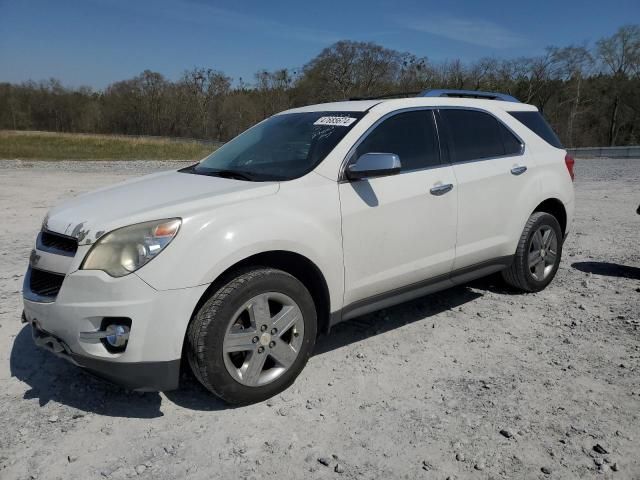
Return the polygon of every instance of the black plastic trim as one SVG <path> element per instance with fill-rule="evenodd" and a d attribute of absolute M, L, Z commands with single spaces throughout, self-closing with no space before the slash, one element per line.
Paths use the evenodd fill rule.
<path fill-rule="evenodd" d="M 55 272 L 51 272 L 29 266 L 25 275 L 23 282 L 23 298 L 30 301 L 41 303 L 54 303 L 64 282 L 66 275 Z M 32 276 L 34 272 L 37 274 L 61 277 L 60 284 L 56 292 L 52 294 L 42 294 L 37 292 L 32 289 Z"/>
<path fill-rule="evenodd" d="M 513 261 L 513 255 L 508 255 L 456 270 L 450 273 L 437 276 L 364 299 L 355 302 L 344 307 L 340 310 L 331 314 L 330 326 L 369 313 L 433 293 L 480 278 L 508 267 Z"/>
<path fill-rule="evenodd" d="M 73 257 L 76 255 L 78 246 L 77 238 L 68 236 L 47 230 L 42 230 L 38 235 L 36 241 L 36 248 L 38 250 L 64 256 Z M 67 248 L 61 248 L 64 244 Z"/>
<path fill-rule="evenodd" d="M 35 344 L 98 377 L 131 390 L 142 391 L 167 391 L 177 389 L 179 385 L 180 359 L 168 361 L 144 362 L 117 362 L 87 357 L 72 352 L 65 342 L 54 335 L 39 328 L 32 324 L 32 333 Z"/>
<path fill-rule="evenodd" d="M 179 385 L 180 359 L 169 361 L 145 362 L 114 362 L 94 359 L 71 353 L 74 362 L 89 372 L 103 379 L 131 390 L 142 391 L 167 391 L 177 389 Z"/>

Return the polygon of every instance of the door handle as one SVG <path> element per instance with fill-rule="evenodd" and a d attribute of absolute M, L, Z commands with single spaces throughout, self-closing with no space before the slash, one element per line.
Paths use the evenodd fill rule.
<path fill-rule="evenodd" d="M 436 196 L 440 196 L 445 194 L 453 189 L 453 184 L 446 184 L 442 185 L 438 185 L 431 188 L 430 191 L 431 194 Z"/>
<path fill-rule="evenodd" d="M 511 169 L 511 174 L 518 176 L 526 172 L 527 171 L 527 167 L 525 166 L 516 166 Z"/>

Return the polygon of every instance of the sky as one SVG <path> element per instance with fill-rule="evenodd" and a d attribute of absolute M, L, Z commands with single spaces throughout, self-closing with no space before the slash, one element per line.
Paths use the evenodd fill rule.
<path fill-rule="evenodd" d="M 285 0 L 281 1 L 145 0 L 0 0 L 0 83 L 56 78 L 66 85 L 75 87 L 87 85 L 100 90 L 115 81 L 133 77 L 146 69 L 160 72 L 172 80 L 178 79 L 183 71 L 197 66 L 220 70 L 235 79 L 251 83 L 255 72 L 286 67 L 297 70 L 328 46 L 341 39 L 375 42 L 389 48 L 405 51 L 437 61 L 454 58 L 470 61 L 483 57 L 509 58 L 541 54 L 548 45 L 593 44 L 599 38 L 612 35 L 621 25 L 640 22 L 640 0 L 539 0 L 535 1 L 409 0 Z"/>

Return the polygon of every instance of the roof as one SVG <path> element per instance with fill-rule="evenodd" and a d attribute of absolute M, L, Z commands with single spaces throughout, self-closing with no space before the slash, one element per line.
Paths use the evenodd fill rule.
<path fill-rule="evenodd" d="M 367 100 L 335 102 L 311 105 L 287 110 L 280 113 L 294 113 L 317 112 L 323 111 L 330 112 L 344 112 L 348 111 L 357 112 L 362 112 L 372 109 L 377 106 L 384 107 L 385 110 L 390 110 L 422 106 L 427 107 L 449 106 L 456 107 L 478 107 L 489 110 L 497 108 L 507 111 L 538 111 L 535 106 L 523 103 L 507 101 L 469 98 L 445 97 L 409 97 L 411 98 Z"/>
<path fill-rule="evenodd" d="M 382 101 L 380 100 L 364 100 L 360 101 L 347 101 L 316 104 L 287 110 L 280 113 L 299 113 L 323 111 L 332 112 L 348 111 L 359 112 L 366 111 Z"/>

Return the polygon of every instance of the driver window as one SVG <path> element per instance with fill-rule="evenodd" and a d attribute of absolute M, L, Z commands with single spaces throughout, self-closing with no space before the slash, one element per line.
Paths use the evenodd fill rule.
<path fill-rule="evenodd" d="M 366 153 L 392 153 L 399 156 L 402 166 L 402 171 L 416 170 L 440 165 L 439 147 L 432 112 L 428 110 L 413 111 L 400 113 L 385 120 L 372 131 L 356 149 L 356 159 Z"/>

